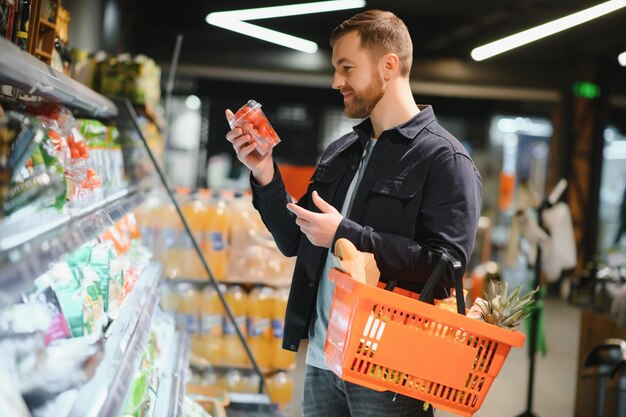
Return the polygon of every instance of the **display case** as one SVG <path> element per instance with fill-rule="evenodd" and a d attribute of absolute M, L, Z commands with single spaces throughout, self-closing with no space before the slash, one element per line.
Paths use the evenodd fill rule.
<path fill-rule="evenodd" d="M 224 323 L 234 323 L 234 317 L 174 195 L 140 129 L 134 107 L 125 99 L 106 98 L 58 72 L 8 42 L 0 38 L 0 321 L 0 409 L 16 416 L 106 416 L 137 415 L 182 416 L 188 373 L 190 334 L 186 324 L 168 310 L 163 284 L 171 264 L 191 262 L 203 268 L 221 306 Z M 145 227 L 149 204 L 154 201 L 168 201 L 173 211 L 149 219 L 170 225 L 166 234 L 154 235 Z M 238 342 L 249 357 L 251 368 L 259 376 L 256 391 L 265 398 L 263 376 L 238 327 L 233 325 Z M 183 239 L 191 250 L 182 258 L 171 252 L 173 242 Z"/>

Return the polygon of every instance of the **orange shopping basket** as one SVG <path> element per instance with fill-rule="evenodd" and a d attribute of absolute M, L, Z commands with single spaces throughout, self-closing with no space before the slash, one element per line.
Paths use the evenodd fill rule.
<path fill-rule="evenodd" d="M 397 293 L 361 283 L 336 269 L 331 269 L 329 277 L 335 285 L 324 352 L 326 365 L 337 375 L 344 380 L 379 391 L 391 391 L 428 402 L 434 407 L 463 416 L 472 416 L 481 406 L 486 395 L 512 347 L 521 347 L 526 339 L 523 333 L 505 329 L 441 309 L 430 304 L 407 297 L 408 291 L 398 289 Z M 449 259 L 444 255 L 422 291 L 423 299 L 432 299 L 432 291 L 441 274 L 441 264 Z M 465 311 L 462 295 L 457 297 L 460 312 Z M 457 283 L 456 294 L 463 294 L 459 279 Z"/>

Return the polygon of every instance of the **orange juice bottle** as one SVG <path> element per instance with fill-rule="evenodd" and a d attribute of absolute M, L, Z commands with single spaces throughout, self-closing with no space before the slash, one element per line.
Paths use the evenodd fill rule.
<path fill-rule="evenodd" d="M 197 199 L 190 198 L 184 202 L 181 208 L 196 241 L 201 248 L 203 240 L 207 215 L 207 210 L 203 202 Z M 194 279 L 204 279 L 208 278 L 200 259 L 194 248 L 189 236 L 186 233 L 183 239 L 185 243 L 183 254 L 187 262 L 186 271 L 188 277 Z"/>
<path fill-rule="evenodd" d="M 206 217 L 205 240 L 204 238 L 205 248 L 205 256 L 217 280 L 223 280 L 227 277 L 229 243 L 228 238 L 230 223 L 230 212 L 226 200 L 223 199 L 219 193 L 214 193 L 212 198 L 208 202 L 208 207 Z"/>
<path fill-rule="evenodd" d="M 199 325 L 200 309 L 202 302 L 202 295 L 192 284 L 186 283 L 180 283 L 177 287 L 179 295 L 179 303 L 178 308 L 177 323 L 184 325 L 186 329 L 191 335 L 191 349 L 192 353 L 198 356 L 203 356 L 203 349 L 202 345 L 203 341 L 199 333 Z"/>
<path fill-rule="evenodd" d="M 179 278 L 181 275 L 181 257 L 180 234 L 182 227 L 180 220 L 177 215 L 175 207 L 171 203 L 167 202 L 162 206 L 158 208 L 155 216 L 159 221 L 160 226 L 158 244 L 158 252 L 163 263 L 165 276 L 172 278 Z"/>
<path fill-rule="evenodd" d="M 292 399 L 293 391 L 293 379 L 287 372 L 281 371 L 276 373 L 267 379 L 267 387 L 270 400 L 273 404 L 278 405 L 278 409 L 282 411 L 286 409 Z"/>
<path fill-rule="evenodd" d="M 244 376 L 244 392 L 251 393 L 259 393 L 259 385 L 261 380 L 260 375 L 253 371 L 248 373 L 248 374 Z"/>
<path fill-rule="evenodd" d="M 223 317 L 223 333 L 222 344 L 224 355 L 224 361 L 227 366 L 246 366 L 251 364 L 244 347 L 235 330 L 235 325 L 238 327 L 244 337 L 246 337 L 246 316 L 247 294 L 241 286 L 237 285 L 233 285 L 227 288 L 225 295 L 226 301 L 232 312 L 235 317 L 235 323 L 232 323 L 229 317 L 225 313 Z"/>
<path fill-rule="evenodd" d="M 239 370 L 235 369 L 230 369 L 226 374 L 224 378 L 225 380 L 225 388 L 230 392 L 244 392 L 245 388 L 245 383 L 244 378 L 242 374 Z"/>
<path fill-rule="evenodd" d="M 200 310 L 200 331 L 202 334 L 204 350 L 204 357 L 213 364 L 217 364 L 221 363 L 223 354 L 222 343 L 222 336 L 223 332 L 222 325 L 224 310 L 218 295 L 217 290 L 210 285 L 205 287 L 202 293 L 202 302 Z M 223 285 L 221 291 L 226 291 Z"/>
<path fill-rule="evenodd" d="M 270 369 L 272 358 L 272 329 L 271 324 L 273 305 L 273 288 L 264 286 L 257 286 L 249 293 L 248 304 L 248 321 L 247 319 L 248 335 L 247 339 L 250 349 L 258 364 L 261 368 Z"/>
<path fill-rule="evenodd" d="M 143 244 L 153 251 L 153 256 L 158 259 L 156 251 L 156 238 L 157 240 L 155 224 L 156 223 L 155 218 L 156 209 L 150 206 L 146 203 L 141 205 L 135 212 L 135 217 L 136 217 Z"/>
<path fill-rule="evenodd" d="M 289 292 L 289 288 L 284 287 L 274 290 L 274 296 L 272 314 L 272 325 L 271 358 L 272 356 L 271 367 L 274 369 L 290 369 L 295 366 L 296 356 L 295 352 L 282 349 L 284 322 L 287 306 Z"/>
<path fill-rule="evenodd" d="M 179 245 L 177 259 L 180 271 L 180 278 L 193 278 L 193 272 L 195 256 L 193 245 L 190 237 L 183 225 L 182 220 L 177 219 L 176 225 L 177 229 Z M 187 222 L 187 223 L 193 232 L 194 219 L 191 207 L 192 207 L 192 200 L 190 194 L 190 190 L 179 186 L 176 190 L 176 199 Z"/>

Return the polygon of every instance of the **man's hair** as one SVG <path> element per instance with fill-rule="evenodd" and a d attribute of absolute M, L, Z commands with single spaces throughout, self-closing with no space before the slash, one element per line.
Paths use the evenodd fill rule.
<path fill-rule="evenodd" d="M 411 70 L 413 51 L 413 47 L 409 32 L 403 21 L 393 13 L 387 11 L 377 10 L 369 10 L 360 13 L 346 20 L 334 29 L 330 38 L 330 44 L 332 48 L 337 40 L 349 32 L 356 31 L 359 35 L 361 43 L 363 47 L 370 50 L 373 58 L 377 58 L 387 53 L 393 53 L 398 56 L 400 64 L 400 71 L 403 76 L 408 76 Z"/>

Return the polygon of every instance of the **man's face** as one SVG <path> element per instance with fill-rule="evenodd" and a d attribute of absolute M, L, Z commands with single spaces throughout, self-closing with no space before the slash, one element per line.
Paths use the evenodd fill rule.
<path fill-rule="evenodd" d="M 334 45 L 332 55 L 332 63 L 335 69 L 332 86 L 340 92 L 343 96 L 345 114 L 351 118 L 364 118 L 370 115 L 375 106 L 383 96 L 385 91 L 382 79 L 376 65 L 369 52 L 362 47 L 358 33 L 354 31 L 346 34 L 337 40 Z"/>

